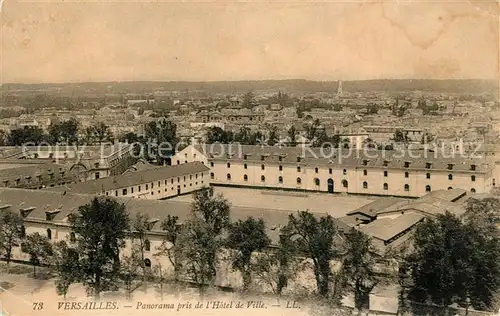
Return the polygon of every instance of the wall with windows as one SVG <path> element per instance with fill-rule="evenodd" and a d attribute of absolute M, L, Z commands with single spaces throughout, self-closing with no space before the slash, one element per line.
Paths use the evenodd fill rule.
<path fill-rule="evenodd" d="M 108 191 L 103 194 L 114 197 L 126 197 L 148 199 L 163 199 L 199 190 L 203 187 L 209 185 L 208 172 L 198 172 L 190 174 L 154 181 L 145 182 L 140 184 Z"/>
<path fill-rule="evenodd" d="M 458 172 L 451 170 L 427 170 L 378 168 L 358 166 L 354 167 L 333 165 L 329 166 L 316 166 L 302 163 L 292 164 L 284 164 L 266 163 L 266 161 L 216 160 L 209 160 L 210 174 L 209 181 L 213 184 L 285 189 L 297 190 L 346 193 L 416 197 L 425 195 L 429 191 L 452 188 L 460 188 L 479 193 L 488 192 L 491 185 L 491 173 Z"/>

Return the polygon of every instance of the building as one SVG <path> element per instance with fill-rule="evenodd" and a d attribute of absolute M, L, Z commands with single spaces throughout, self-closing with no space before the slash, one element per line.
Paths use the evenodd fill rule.
<path fill-rule="evenodd" d="M 363 129 L 364 132 L 368 133 L 370 139 L 378 143 L 385 143 L 394 138 L 396 131 L 400 130 L 407 139 L 411 142 L 421 142 L 426 132 L 425 130 L 418 128 L 408 128 L 400 126 L 364 126 Z"/>
<path fill-rule="evenodd" d="M 83 194 L 89 194 L 104 195 L 116 197 L 127 197 L 145 199 L 165 199 L 183 194 L 187 194 L 209 185 L 209 168 L 198 162 L 193 162 L 185 164 L 173 166 L 150 168 L 145 168 L 142 170 L 127 172 L 121 175 L 108 177 L 89 181 L 70 184 L 63 187 L 57 188 L 57 190 Z"/>
<path fill-rule="evenodd" d="M 478 193 L 489 193 L 495 181 L 494 174 L 495 166 L 480 159 L 442 156 L 435 152 L 420 151 L 414 152 L 407 152 L 396 150 L 391 151 L 339 149 L 327 149 L 304 147 L 288 147 L 250 146 L 235 144 L 208 144 L 204 145 L 190 145 L 176 154 L 172 160 L 172 164 L 180 164 L 195 161 L 200 161 L 210 168 L 210 183 L 214 185 L 268 189 L 327 192 L 407 197 L 419 197 L 436 190 L 459 188 Z"/>
<path fill-rule="evenodd" d="M 36 189 L 41 189 L 47 187 L 52 187 L 74 182 L 78 180 L 78 174 L 71 171 L 68 165 L 57 164 L 39 160 L 20 160 L 14 159 L 6 160 L 0 160 L 0 187 Z"/>

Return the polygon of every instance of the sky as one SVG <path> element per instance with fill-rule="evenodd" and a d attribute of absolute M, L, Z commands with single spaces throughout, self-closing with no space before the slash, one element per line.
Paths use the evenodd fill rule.
<path fill-rule="evenodd" d="M 466 1 L 387 1 L 379 2 L 348 0 L 329 2 L 281 1 L 236 2 L 230 1 L 146 1 L 116 0 L 112 1 L 4 0 L 1 15 L 1 83 L 41 83 L 107 81 L 198 81 L 288 79 L 331 80 L 355 80 L 389 78 L 430 78 L 434 79 L 461 78 L 499 79 L 499 4 L 490 0 Z"/>

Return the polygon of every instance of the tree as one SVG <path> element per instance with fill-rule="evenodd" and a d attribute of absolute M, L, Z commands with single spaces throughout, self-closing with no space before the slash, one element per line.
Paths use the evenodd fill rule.
<path fill-rule="evenodd" d="M 296 143 L 297 139 L 297 131 L 294 125 L 293 125 L 288 129 L 287 133 L 290 140 L 289 146 L 294 147 L 298 144 Z"/>
<path fill-rule="evenodd" d="M 206 142 L 210 144 L 215 143 L 221 143 L 226 144 L 232 142 L 234 137 L 231 131 L 226 131 L 221 128 L 217 126 L 212 126 L 207 128 L 207 138 Z"/>
<path fill-rule="evenodd" d="M 494 296 L 500 288 L 500 241 L 498 237 L 493 235 L 489 236 L 473 223 L 462 223 L 455 215 L 448 213 L 427 220 L 418 226 L 414 236 L 414 252 L 408 256 L 406 261 L 410 263 L 410 267 L 412 283 L 408 292 L 409 299 L 415 302 L 426 303 L 430 302 L 444 306 L 456 303 L 467 308 L 470 302 L 475 309 L 492 309 Z"/>
<path fill-rule="evenodd" d="M 318 294 L 325 297 L 328 294 L 332 273 L 330 266 L 330 261 L 338 256 L 337 252 L 334 246 L 334 239 L 338 233 L 333 218 L 329 215 L 322 217 L 318 220 L 314 215 L 306 211 L 301 211 L 296 215 L 290 214 L 288 224 L 282 230 L 282 234 L 291 240 L 295 252 L 312 260 L 314 273 L 316 281 Z"/>
<path fill-rule="evenodd" d="M 63 295 L 65 299 L 70 285 L 81 280 L 81 268 L 79 262 L 78 254 L 76 250 L 68 245 L 65 241 L 56 242 L 53 247 L 54 253 L 52 267 L 57 277 L 55 282 L 57 295 Z"/>
<path fill-rule="evenodd" d="M 469 198 L 466 202 L 466 211 L 465 218 L 466 222 L 472 225 L 475 225 L 480 228 L 480 231 L 485 233 L 487 237 L 493 235 L 498 235 L 499 232 L 497 227 L 500 223 L 500 200 L 496 198 L 487 198 L 481 199 Z"/>
<path fill-rule="evenodd" d="M 97 299 L 101 292 L 111 289 L 117 283 L 119 276 L 119 256 L 120 250 L 125 244 L 125 239 L 129 231 L 129 220 L 128 215 L 125 210 L 125 206 L 109 198 L 96 197 L 89 203 L 78 208 L 78 213 L 70 217 L 71 226 L 76 238 L 76 248 L 79 255 L 79 263 L 82 268 L 82 281 L 89 294 L 92 293 Z"/>
<path fill-rule="evenodd" d="M 139 142 L 139 138 L 137 134 L 133 132 L 129 132 L 122 135 L 119 140 L 121 142 L 126 142 L 130 144 L 134 143 Z"/>
<path fill-rule="evenodd" d="M 124 285 L 128 300 L 132 299 L 132 294 L 141 284 L 141 282 L 136 281 L 140 275 L 140 271 L 141 269 L 144 276 L 144 269 L 143 264 L 144 260 L 140 257 L 140 253 L 132 249 L 130 254 L 122 257 L 120 263 L 120 277 Z"/>
<path fill-rule="evenodd" d="M 252 135 L 251 129 L 248 126 L 244 126 L 240 128 L 240 129 L 234 136 L 234 141 L 238 143 L 246 145 L 250 144 L 251 135 Z"/>
<path fill-rule="evenodd" d="M 0 254 L 2 254 L 6 260 L 8 265 L 11 260 L 13 247 L 18 246 L 19 245 L 24 234 L 23 220 L 21 216 L 8 210 L 0 212 Z"/>
<path fill-rule="evenodd" d="M 278 143 L 279 139 L 278 130 L 277 126 L 273 125 L 269 128 L 267 140 L 267 145 L 272 146 L 273 146 Z"/>
<path fill-rule="evenodd" d="M 246 108 L 250 108 L 254 107 L 254 94 L 250 91 L 251 92 L 247 92 L 243 97 L 243 106 Z"/>
<path fill-rule="evenodd" d="M 128 263 L 130 264 L 134 262 L 137 262 L 141 268 L 143 273 L 143 277 L 145 277 L 145 269 L 144 260 L 145 258 L 144 253 L 146 249 L 146 244 L 151 244 L 147 238 L 147 233 L 149 229 L 150 223 L 149 216 L 145 214 L 140 213 L 136 213 L 136 215 L 133 219 L 131 225 L 131 230 L 130 235 L 131 239 L 132 253 L 137 256 L 138 260 L 134 261 L 135 257 L 131 256 L 127 257 L 128 259 Z"/>
<path fill-rule="evenodd" d="M 234 250 L 232 266 L 242 274 L 243 282 L 243 290 L 247 291 L 251 283 L 252 263 L 252 255 L 257 251 L 261 251 L 270 245 L 270 240 L 265 231 L 265 225 L 263 219 L 259 219 L 257 220 L 252 217 L 250 217 L 244 221 L 240 220 L 230 225 L 226 244 L 229 248 Z"/>
<path fill-rule="evenodd" d="M 407 138 L 403 131 L 400 129 L 396 129 L 395 133 L 394 134 L 394 141 L 398 143 L 401 142 L 407 142 Z"/>
<path fill-rule="evenodd" d="M 7 142 L 7 134 L 4 130 L 0 130 L 0 146 L 5 146 Z"/>
<path fill-rule="evenodd" d="M 34 234 L 27 235 L 25 241 L 21 244 L 21 248 L 23 252 L 29 254 L 30 258 L 30 262 L 33 266 L 33 276 L 36 277 L 36 266 L 39 265 L 48 263 L 49 259 L 53 254 L 53 250 L 52 245 L 48 237 L 40 235 L 39 233 L 32 233 Z"/>
<path fill-rule="evenodd" d="M 378 112 L 378 106 L 375 104 L 371 103 L 367 105 L 367 114 L 377 114 Z"/>
<path fill-rule="evenodd" d="M 165 233 L 165 237 L 160 246 L 156 255 L 158 256 L 162 256 L 166 255 L 170 262 L 174 270 L 174 278 L 177 282 L 178 278 L 178 273 L 181 266 L 176 253 L 178 252 L 177 241 L 180 234 L 180 227 L 178 223 L 178 216 L 167 215 L 167 217 L 161 224 L 161 228 Z M 161 267 L 158 268 L 161 269 Z"/>
<path fill-rule="evenodd" d="M 224 198 L 222 194 L 214 195 L 213 186 L 197 191 L 193 194 L 192 212 L 195 218 L 198 218 L 208 225 L 211 230 L 217 235 L 221 233 L 223 229 L 228 227 L 230 222 L 229 219 L 230 209 L 230 205 L 227 199 Z"/>
<path fill-rule="evenodd" d="M 100 144 L 113 141 L 113 135 L 109 127 L 109 126 L 102 122 L 99 122 L 95 124 L 86 128 L 86 137 L 87 141 L 93 144 L 98 143 L 96 144 Z"/>
<path fill-rule="evenodd" d="M 37 127 L 27 126 L 22 127 L 24 128 L 20 128 L 11 130 L 7 138 L 7 144 L 11 146 L 19 146 L 30 143 L 36 145 L 38 145 L 47 140 L 47 136 L 41 128 Z"/>
<path fill-rule="evenodd" d="M 66 121 L 56 123 L 49 126 L 49 136 L 52 144 L 63 142 L 69 145 L 74 144 L 78 139 L 79 123 L 73 118 Z"/>
<path fill-rule="evenodd" d="M 357 230 L 354 230 L 346 235 L 345 253 L 342 263 L 342 272 L 346 285 L 354 292 L 355 302 L 355 307 L 360 311 L 365 308 L 368 308 L 369 302 L 369 295 L 372 290 L 381 280 L 380 276 L 375 271 L 375 267 L 376 259 L 374 255 L 375 251 L 372 246 L 369 236 Z"/>

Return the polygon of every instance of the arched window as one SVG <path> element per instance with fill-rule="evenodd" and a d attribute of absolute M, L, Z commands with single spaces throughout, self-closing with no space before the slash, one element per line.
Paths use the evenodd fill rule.
<path fill-rule="evenodd" d="M 347 174 L 347 170 L 345 169 L 343 169 L 343 175 L 346 175 Z"/>
<path fill-rule="evenodd" d="M 150 243 L 150 242 L 147 238 L 145 241 L 144 239 L 144 247 L 145 251 L 150 251 L 150 246 L 151 248 Z"/>
<path fill-rule="evenodd" d="M 450 185 L 450 187 L 448 187 L 448 190 L 452 190 L 453 189 Z"/>
<path fill-rule="evenodd" d="M 263 163 L 261 166 L 261 170 L 265 170 L 265 166 Z"/>
<path fill-rule="evenodd" d="M 52 239 L 52 234 L 51 229 L 48 229 L 46 230 L 48 239 Z"/>
<path fill-rule="evenodd" d="M 244 182 L 245 181 L 248 181 L 248 176 L 245 174 L 243 177 Z"/>
<path fill-rule="evenodd" d="M 343 181 L 342 179 L 342 186 L 346 188 L 348 188 L 348 181 L 344 179 Z"/>
<path fill-rule="evenodd" d="M 384 171 L 384 177 L 387 177 L 388 176 L 388 172 L 386 171 Z"/>
<path fill-rule="evenodd" d="M 449 180 L 453 180 L 453 175 L 451 174 L 449 174 L 448 177 Z"/>
<path fill-rule="evenodd" d="M 301 178 L 299 177 L 297 177 L 296 182 L 297 180 L 297 184 L 301 184 Z"/>
<path fill-rule="evenodd" d="M 430 185 L 426 185 L 425 191 L 427 192 L 431 192 L 431 186 Z"/>
<path fill-rule="evenodd" d="M 214 173 L 213 172 L 211 173 L 210 174 L 211 179 L 214 179 Z"/>
<path fill-rule="evenodd" d="M 74 232 L 71 232 L 70 235 L 70 241 L 72 242 L 76 242 L 76 236 Z"/>
<path fill-rule="evenodd" d="M 315 185 L 318 186 L 320 185 L 320 180 L 317 178 L 315 178 L 314 181 Z"/>
<path fill-rule="evenodd" d="M 227 168 L 230 168 L 231 164 L 228 162 L 227 164 Z"/>
<path fill-rule="evenodd" d="M 231 175 L 229 172 L 227 175 L 227 180 L 231 180 Z"/>
<path fill-rule="evenodd" d="M 144 260 L 144 264 L 146 268 L 151 268 L 151 263 L 150 259 L 145 258 L 147 259 Z"/>
<path fill-rule="evenodd" d="M 429 179 L 431 178 L 431 174 L 430 173 L 426 173 L 426 178 Z"/>
<path fill-rule="evenodd" d="M 320 170 L 316 167 L 315 169 L 315 173 L 318 173 L 319 171 Z"/>
<path fill-rule="evenodd" d="M 405 172 L 405 178 L 409 178 L 409 172 Z"/>
<path fill-rule="evenodd" d="M 363 175 L 366 176 L 367 174 L 367 170 L 363 170 Z"/>
<path fill-rule="evenodd" d="M 472 193 L 476 193 L 476 190 L 473 188 L 471 188 L 471 191 Z"/>
<path fill-rule="evenodd" d="M 265 177 L 263 174 L 261 177 L 261 182 L 265 182 Z"/>
<path fill-rule="evenodd" d="M 471 176 L 471 181 L 475 182 L 476 180 L 476 176 L 474 175 Z"/>
<path fill-rule="evenodd" d="M 179 159 L 178 161 L 177 159 L 177 165 L 181 164 L 180 163 Z"/>
<path fill-rule="evenodd" d="M 283 166 L 281 164 L 279 167 L 279 171 L 282 171 L 283 170 Z"/>
<path fill-rule="evenodd" d="M 363 182 L 363 188 L 366 189 L 368 188 L 368 184 L 365 180 L 365 182 Z"/>
<path fill-rule="evenodd" d="M 299 166 L 297 166 L 297 172 L 301 172 L 301 167 Z"/>
<path fill-rule="evenodd" d="M 278 178 L 279 183 L 282 184 L 283 182 L 283 178 L 284 177 L 280 176 Z"/>
<path fill-rule="evenodd" d="M 244 165 L 244 169 L 247 169 L 248 167 L 246 163 Z"/>
<path fill-rule="evenodd" d="M 383 184 L 383 189 L 386 190 L 388 190 L 388 184 L 386 183 Z"/>
<path fill-rule="evenodd" d="M 410 190 L 410 186 L 407 184 L 405 184 L 404 187 L 404 191 L 409 191 Z"/>

